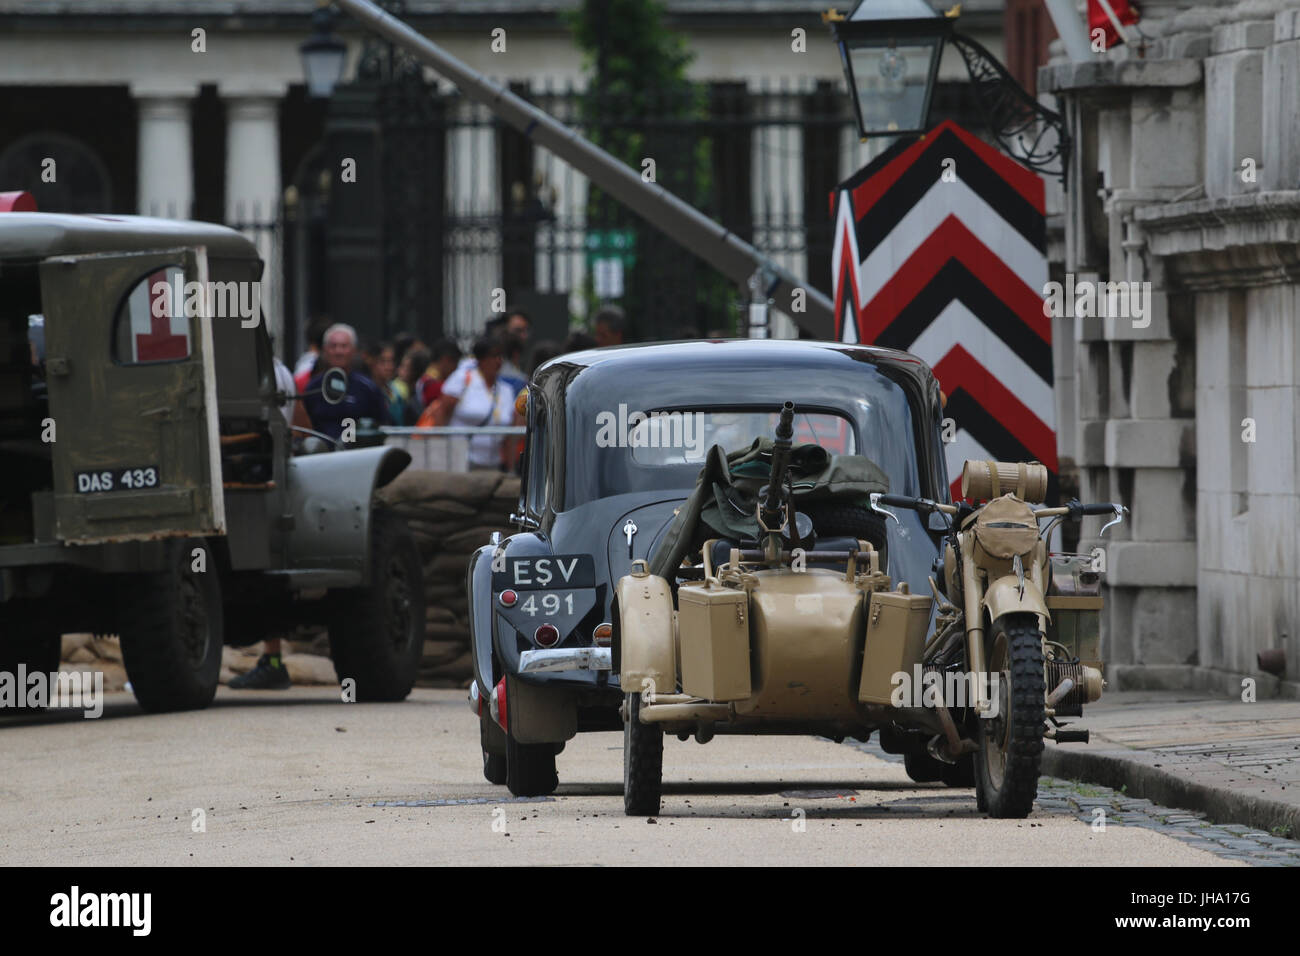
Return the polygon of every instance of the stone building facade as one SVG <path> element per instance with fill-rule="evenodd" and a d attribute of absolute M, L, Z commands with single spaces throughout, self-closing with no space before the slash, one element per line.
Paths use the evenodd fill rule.
<path fill-rule="evenodd" d="M 1105 632 L 1113 686 L 1199 687 L 1240 694 L 1244 677 L 1255 678 L 1260 695 L 1300 696 L 1300 329 L 1300 1 L 1270 0 L 1212 3 L 1146 0 L 1139 28 L 1146 39 L 1073 64 L 1059 54 L 1039 74 L 1039 93 L 1063 105 L 1074 142 L 1072 190 L 1057 193 L 1051 256 L 1054 278 L 1151 283 L 1150 322 L 1124 318 L 1057 317 L 1058 416 L 1062 457 L 1073 460 L 1084 500 L 1122 500 L 1134 513 L 1105 546 L 1110 587 Z M 1285 650 L 1286 669 L 1279 679 L 1260 672 L 1257 653 L 1276 647 Z"/>

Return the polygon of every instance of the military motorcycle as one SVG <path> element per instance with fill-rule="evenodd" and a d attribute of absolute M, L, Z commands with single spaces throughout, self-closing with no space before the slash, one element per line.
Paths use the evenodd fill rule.
<path fill-rule="evenodd" d="M 1042 464 L 967 462 L 962 493 L 982 504 L 944 502 L 875 491 L 863 511 L 907 531 L 889 507 L 915 509 L 945 542 L 931 582 L 932 595 L 913 593 L 905 580 L 895 586 L 886 570 L 886 538 L 852 538 L 809 522 L 795 490 L 819 482 L 791 479 L 793 404 L 783 406 L 769 453 L 757 441 L 746 465 L 770 465 L 751 511 L 759 530 L 756 540 L 709 539 L 673 570 L 654 575 L 643 560 L 615 586 L 615 666 L 623 690 L 625 811 L 633 816 L 660 812 L 665 733 L 706 743 L 719 733 L 806 734 L 866 740 L 877 730 L 885 750 L 906 754 L 909 772 L 928 764 L 949 785 L 975 785 L 978 806 L 994 817 L 1025 817 L 1033 807 L 1044 739 L 1086 743 L 1087 732 L 1068 728 L 1061 722 L 1100 697 L 1103 686 L 1099 644 L 1100 574 L 1092 555 L 1050 555 L 1046 543 L 1056 523 L 1104 513 L 1120 520 L 1125 509 L 1113 504 L 1033 509 L 1045 496 L 1047 474 Z M 696 497 L 740 507 L 735 487 L 714 486 Z M 853 474 L 854 456 L 838 456 L 821 475 Z M 684 509 L 678 520 L 689 527 L 693 519 Z"/>
<path fill-rule="evenodd" d="M 871 509 L 897 522 L 897 516 L 882 506 L 913 509 L 946 525 L 942 559 L 942 585 L 929 579 L 937 604 L 934 628 L 922 654 L 921 672 L 945 677 L 959 670 L 974 693 L 963 709 L 945 696 L 939 710 L 947 732 L 930 740 L 928 755 L 951 766 L 972 754 L 978 806 L 996 817 L 1023 817 L 1029 813 L 1036 794 L 1044 738 L 1063 743 L 1088 741 L 1088 731 L 1067 728 L 1061 718 L 1082 717 L 1082 707 L 1099 699 L 1104 688 L 1099 632 L 1101 564 L 1100 555 L 1054 554 L 1047 549 L 1052 532 L 1062 521 L 1079 521 L 1086 516 L 1111 516 L 1100 535 L 1123 520 L 1126 509 L 1117 503 L 1083 504 L 1075 500 L 1062 507 L 1034 509 L 1030 503 L 1041 503 L 1047 487 L 1047 470 L 1040 463 L 965 462 L 961 481 L 962 497 L 985 502 L 948 504 L 926 499 L 876 493 L 871 496 Z"/>

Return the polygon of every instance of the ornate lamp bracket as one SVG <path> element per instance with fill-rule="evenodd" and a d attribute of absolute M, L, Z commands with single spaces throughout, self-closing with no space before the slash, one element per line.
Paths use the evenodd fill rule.
<path fill-rule="evenodd" d="M 963 56 L 971 81 L 977 106 L 991 134 L 1004 149 L 1024 165 L 1040 173 L 1058 176 L 1064 187 L 1068 189 L 1068 169 L 1072 143 L 1065 119 L 1061 114 L 1045 107 L 1027 92 L 995 57 L 978 42 L 954 31 L 947 40 Z"/>

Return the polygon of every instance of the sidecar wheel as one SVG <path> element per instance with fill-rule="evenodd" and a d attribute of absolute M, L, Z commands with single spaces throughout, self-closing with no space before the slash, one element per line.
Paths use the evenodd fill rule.
<path fill-rule="evenodd" d="M 992 818 L 1025 818 L 1030 812 L 1036 795 L 1044 744 L 1042 734 L 1045 717 L 1045 684 L 1042 640 L 1034 614 L 1007 614 L 994 622 L 989 643 L 988 672 L 998 675 L 998 716 L 979 719 L 979 750 L 975 755 L 976 784 L 979 798 Z"/>
<path fill-rule="evenodd" d="M 641 694 L 626 694 L 626 717 L 624 741 L 624 788 L 625 814 L 629 816 L 653 816 L 660 811 L 662 787 L 663 733 L 656 725 L 643 724 L 639 718 Z"/>

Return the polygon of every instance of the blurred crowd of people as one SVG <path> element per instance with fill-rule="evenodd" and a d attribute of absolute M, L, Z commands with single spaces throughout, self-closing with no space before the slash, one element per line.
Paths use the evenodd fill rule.
<path fill-rule="evenodd" d="M 310 331 L 310 344 L 291 370 L 295 392 L 305 397 L 296 404 L 292 422 L 339 441 L 347 418 L 359 423 L 365 418 L 377 425 L 418 426 L 463 426 L 516 425 L 524 422 L 515 404 L 534 369 L 554 357 L 583 349 L 624 344 L 625 320 L 621 308 L 609 304 L 596 312 L 590 332 L 574 331 L 562 342 L 534 341 L 532 318 L 520 308 L 490 318 L 466 355 L 456 341 L 445 337 L 428 346 L 412 334 L 362 345 L 354 328 L 344 323 L 317 322 Z M 518 457 L 519 443 L 488 435 L 472 437 L 469 452 L 470 467 L 510 469 Z M 324 372 L 337 366 L 348 373 L 348 392 L 342 401 L 330 404 L 320 393 Z"/>

